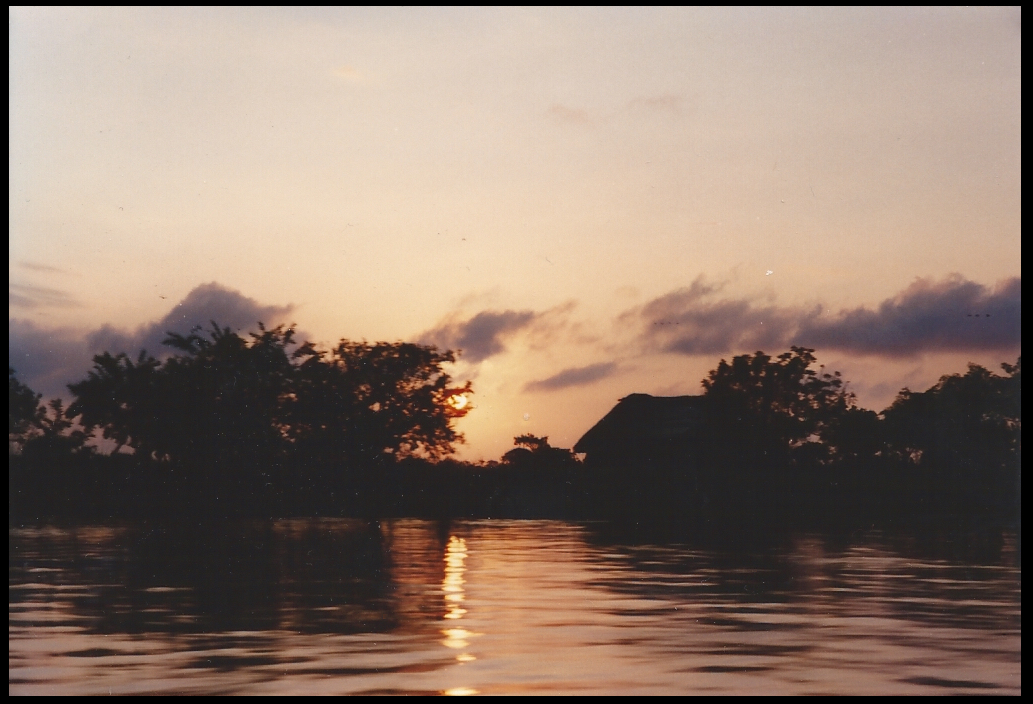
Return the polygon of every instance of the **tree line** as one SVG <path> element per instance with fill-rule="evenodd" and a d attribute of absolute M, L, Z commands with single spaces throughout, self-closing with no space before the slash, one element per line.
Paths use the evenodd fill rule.
<path fill-rule="evenodd" d="M 100 517 L 163 513 L 186 515 L 378 514 L 590 516 L 616 507 L 626 512 L 757 511 L 779 506 L 794 511 L 837 511 L 842 507 L 912 511 L 923 504 L 1017 516 L 1021 444 L 1021 358 L 997 374 L 975 364 L 919 393 L 905 388 L 881 414 L 861 408 L 841 376 L 818 367 L 814 350 L 798 347 L 773 357 L 762 352 L 721 360 L 703 381 L 705 409 L 702 427 L 685 439 L 686 446 L 655 453 L 646 448 L 636 467 L 584 464 L 569 450 L 550 446 L 547 438 L 524 434 L 499 461 L 470 464 L 451 459 L 462 437 L 453 423 L 470 411 L 471 383 L 456 384 L 444 368 L 457 354 L 418 344 L 342 341 L 328 349 L 295 341 L 293 329 L 282 326 L 242 335 L 212 323 L 210 330 L 168 335 L 169 356 L 100 354 L 85 379 L 68 386 L 74 400 L 66 407 L 58 398 L 45 404 L 9 370 L 10 520 L 81 515 Z"/>
<path fill-rule="evenodd" d="M 68 386 L 75 400 L 65 409 L 59 399 L 46 406 L 8 370 L 11 402 L 9 447 L 24 482 L 35 486 L 35 499 L 46 500 L 39 494 L 83 479 L 72 475 L 49 483 L 43 475 L 95 470 L 104 455 L 118 468 L 137 475 L 126 479 L 131 486 L 148 476 L 151 494 L 162 494 L 183 507 L 235 512 L 270 508 L 286 499 L 292 505 L 315 501 L 329 504 L 364 483 L 379 467 L 417 457 L 433 461 L 451 455 L 462 438 L 453 423 L 471 409 L 449 401 L 472 394 L 471 384 L 455 385 L 443 366 L 456 360 L 454 353 L 411 343 L 371 343 L 343 340 L 329 350 L 295 342 L 293 329 L 280 326 L 242 336 L 213 322 L 207 334 L 196 329 L 188 335 L 170 334 L 164 342 L 175 352 L 162 360 L 142 351 L 135 359 L 125 354 L 98 354 L 86 378 Z"/>
<path fill-rule="evenodd" d="M 964 374 L 946 375 L 924 392 L 903 389 L 881 414 L 861 407 L 840 374 L 820 367 L 812 349 L 797 347 L 773 357 L 761 351 L 723 360 L 703 379 L 703 417 L 698 430 L 679 441 L 658 448 L 640 447 L 634 477 L 618 463 L 603 462 L 595 479 L 605 485 L 596 492 L 610 498 L 610 509 L 635 515 L 659 506 L 662 513 L 671 514 L 686 505 L 709 508 L 712 514 L 796 516 L 835 518 L 850 515 L 856 518 L 931 515 L 980 515 L 998 520 L 1017 521 L 1020 507 L 1021 455 L 1021 357 L 1013 364 L 1003 363 L 1001 375 L 971 363 Z M 662 491 L 642 491 L 647 486 L 663 486 Z"/>

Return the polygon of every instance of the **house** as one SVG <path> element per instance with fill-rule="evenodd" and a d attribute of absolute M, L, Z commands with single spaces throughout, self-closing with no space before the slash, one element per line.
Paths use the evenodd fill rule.
<path fill-rule="evenodd" d="M 622 398 L 614 408 L 588 431 L 574 446 L 574 452 L 586 454 L 585 461 L 588 465 L 608 465 L 633 463 L 638 466 L 684 460 L 695 454 L 703 424 L 705 399 L 701 396 L 658 397 L 647 394 L 636 393 Z"/>

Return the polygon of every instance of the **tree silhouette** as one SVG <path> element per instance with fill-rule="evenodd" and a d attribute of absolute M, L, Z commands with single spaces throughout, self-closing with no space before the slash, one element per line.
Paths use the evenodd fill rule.
<path fill-rule="evenodd" d="M 457 393 L 473 393 L 469 383 L 456 389 L 441 365 L 455 360 L 453 353 L 407 343 L 342 342 L 327 352 L 309 343 L 296 346 L 293 330 L 282 326 L 250 334 L 250 340 L 214 323 L 206 336 L 196 329 L 187 336 L 170 334 L 165 343 L 179 352 L 162 362 L 142 351 L 135 361 L 124 355 L 98 354 L 88 378 L 69 387 L 77 398 L 68 411 L 81 417 L 86 430 L 100 429 L 105 437 L 150 459 L 223 467 L 262 466 L 289 457 L 324 463 L 364 464 L 377 459 L 424 456 L 437 459 L 452 452 L 461 438 L 451 423 L 470 409 L 458 410 L 446 401 Z"/>
<path fill-rule="evenodd" d="M 578 460 L 571 450 L 551 446 L 548 441 L 548 436 L 539 437 L 532 434 L 525 434 L 514 437 L 515 448 L 505 453 L 502 458 L 505 463 L 512 466 L 541 469 L 554 469 L 569 468 L 578 464 Z"/>
<path fill-rule="evenodd" d="M 436 460 L 451 454 L 462 437 L 454 428 L 452 421 L 467 414 L 472 406 L 459 409 L 447 401 L 456 394 L 472 394 L 471 384 L 452 388 L 450 376 L 443 371 L 442 365 L 456 361 L 453 352 L 410 343 L 374 343 L 342 341 L 334 348 L 326 352 L 306 344 L 293 354 L 300 361 L 287 416 L 287 435 L 308 455 L 338 457 L 350 462 L 364 464 L 379 458 L 401 459 L 422 456 Z"/>
<path fill-rule="evenodd" d="M 970 364 L 967 374 L 946 376 L 924 393 L 904 389 L 882 415 L 858 407 L 839 374 L 817 369 L 813 350 L 797 347 L 775 357 L 759 352 L 722 360 L 703 382 L 704 396 L 664 399 L 664 414 L 634 413 L 618 423 L 632 449 L 609 464 L 585 467 L 570 450 L 550 446 L 548 436 L 519 435 L 501 461 L 474 468 L 446 459 L 462 439 L 453 422 L 470 411 L 471 384 L 455 385 L 445 370 L 455 354 L 416 344 L 342 341 L 330 349 L 295 342 L 293 330 L 282 326 L 242 336 L 213 322 L 209 331 L 168 336 L 169 356 L 99 354 L 87 378 L 69 386 L 76 399 L 66 410 L 60 399 L 46 405 L 8 369 L 11 516 L 137 516 L 204 517 L 339 513 L 368 516 L 391 515 L 638 516 L 739 516 L 745 520 L 782 516 L 902 516 L 917 509 L 927 514 L 1017 517 L 1021 450 L 1021 361 L 1002 365 L 1004 376 Z M 88 442 L 98 431 L 116 449 L 100 456 Z"/>
<path fill-rule="evenodd" d="M 885 449 L 884 434 L 880 417 L 876 412 L 850 405 L 840 413 L 834 415 L 822 432 L 821 438 L 827 449 L 827 459 L 831 462 L 849 462 L 854 464 L 870 461 L 883 454 Z"/>
<path fill-rule="evenodd" d="M 920 465 L 955 472 L 1007 473 L 1017 468 L 1021 444 L 1021 357 L 1015 365 L 1001 364 L 1006 376 L 997 375 L 978 365 L 970 364 L 967 373 L 943 376 L 936 385 L 924 392 L 915 392 L 904 388 L 884 414 L 890 448 L 901 457 Z"/>
<path fill-rule="evenodd" d="M 37 417 L 34 430 L 25 440 L 22 449 L 22 454 L 27 460 L 40 464 L 47 461 L 58 462 L 65 460 L 75 455 L 94 453 L 94 448 L 86 444 L 90 437 L 82 428 L 76 427 L 73 414 L 65 410 L 63 400 L 52 398 Z"/>
<path fill-rule="evenodd" d="M 45 409 L 40 404 L 41 396 L 19 381 L 13 368 L 9 366 L 9 451 L 19 450 L 28 438 L 31 430 L 37 426 Z"/>
<path fill-rule="evenodd" d="M 774 358 L 762 352 L 737 356 L 729 363 L 722 359 L 702 382 L 709 405 L 709 430 L 713 440 L 727 449 L 784 458 L 793 451 L 823 439 L 839 424 L 846 413 L 856 407 L 854 395 L 845 388 L 839 372 L 831 374 L 809 368 L 817 361 L 811 349 L 796 346 Z"/>

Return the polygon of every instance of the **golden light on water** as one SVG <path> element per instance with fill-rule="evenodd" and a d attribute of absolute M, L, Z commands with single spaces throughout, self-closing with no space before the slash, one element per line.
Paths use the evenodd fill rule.
<path fill-rule="evenodd" d="M 465 598 L 463 586 L 465 582 L 465 569 L 464 562 L 467 555 L 465 541 L 452 535 L 446 547 L 445 556 L 445 575 L 442 586 L 448 610 L 445 615 L 444 619 L 455 620 L 462 618 L 466 611 L 461 605 Z"/>
<path fill-rule="evenodd" d="M 457 649 L 461 649 L 469 646 L 469 641 L 465 639 L 472 634 L 464 628 L 453 628 L 451 629 L 445 629 L 441 632 L 447 637 L 442 643 L 447 647 Z"/>
<path fill-rule="evenodd" d="M 392 557 L 379 585 L 395 587 L 398 601 L 384 602 L 382 590 L 367 590 L 369 573 L 342 592 L 341 570 L 366 569 L 368 552 L 325 549 L 329 527 L 345 548 L 356 535 L 368 536 L 366 521 L 303 519 L 276 523 L 273 534 L 283 555 L 312 555 L 313 570 L 286 584 L 283 601 L 265 601 L 276 582 L 259 581 L 262 591 L 240 590 L 232 581 L 207 595 L 245 600 L 231 624 L 188 595 L 214 585 L 195 582 L 195 575 L 144 574 L 138 584 L 120 584 L 129 569 L 142 573 L 124 543 L 133 534 L 118 526 L 34 527 L 11 530 L 12 590 L 10 690 L 17 694 L 115 694 L 142 691 L 179 695 L 233 690 L 245 694 L 337 695 L 382 692 L 464 695 L 653 693 L 668 696 L 703 690 L 719 694 L 891 693 L 920 694 L 1021 694 L 1021 580 L 1016 534 L 965 533 L 966 560 L 944 561 L 942 541 L 923 552 L 914 533 L 882 534 L 848 543 L 810 533 L 787 535 L 772 552 L 732 552 L 691 544 L 593 545 L 583 524 L 557 522 L 454 522 L 469 542 L 440 535 L 440 522 L 382 521 L 379 532 Z M 66 625 L 96 620 L 96 601 L 125 593 L 124 608 L 115 603 L 117 623 L 106 635 Z M 198 662 L 227 654 L 269 664 L 260 667 L 198 668 Z M 135 561 L 164 559 L 169 543 L 135 543 Z M 389 634 L 369 629 L 370 618 L 403 616 L 406 630 Z M 328 603 L 344 596 L 360 608 L 327 612 Z M 289 572 L 255 570 L 253 579 L 292 579 Z M 935 620 L 901 607 L 914 603 L 917 593 Z M 321 623 L 354 627 L 349 634 L 312 630 Z M 139 590 L 153 608 L 135 609 L 131 590 Z M 197 650 L 184 651 L 183 637 L 197 639 Z M 902 554 L 889 545 L 897 539 L 910 551 Z M 730 593 L 725 575 L 742 588 Z M 145 643 L 135 634 L 153 628 Z"/>
<path fill-rule="evenodd" d="M 465 561 L 467 554 L 465 540 L 452 536 L 445 548 L 445 574 L 442 584 L 442 589 L 447 610 L 443 617 L 450 621 L 457 621 L 463 618 L 467 611 L 462 605 L 465 600 L 464 586 L 465 582 Z M 477 635 L 462 627 L 456 625 L 441 631 L 445 638 L 442 642 L 446 647 L 457 650 L 463 650 L 469 646 L 469 638 Z M 464 651 L 456 655 L 457 662 L 470 662 L 477 658 L 471 654 Z"/>

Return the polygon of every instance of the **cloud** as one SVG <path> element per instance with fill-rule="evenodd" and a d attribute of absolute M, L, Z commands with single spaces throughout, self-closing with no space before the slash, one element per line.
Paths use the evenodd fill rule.
<path fill-rule="evenodd" d="M 620 322 L 640 324 L 639 343 L 649 351 L 694 355 L 785 349 L 792 345 L 885 357 L 908 357 L 931 352 L 1011 351 L 1020 348 L 1021 280 L 1016 276 L 991 288 L 954 274 L 940 281 L 921 279 L 874 308 L 860 307 L 832 315 L 822 314 L 823 306 L 803 307 L 781 306 L 752 297 L 720 298 L 721 284 L 711 284 L 699 278 L 691 285 L 664 295 L 621 315 Z"/>
<path fill-rule="evenodd" d="M 710 284 L 701 277 L 689 286 L 661 296 L 621 316 L 622 321 L 638 318 L 643 327 L 639 340 L 648 348 L 656 351 L 693 355 L 713 354 L 739 350 L 752 350 L 784 346 L 790 334 L 797 326 L 801 311 L 770 305 L 760 305 L 748 299 L 713 299 L 724 284 Z"/>
<path fill-rule="evenodd" d="M 524 386 L 524 390 L 529 392 L 540 391 L 551 391 L 571 387 L 586 385 L 613 375 L 618 370 L 618 365 L 613 362 L 594 364 L 582 367 L 569 368 L 545 379 L 530 382 Z"/>
<path fill-rule="evenodd" d="M 521 310 L 483 310 L 471 316 L 460 310 L 454 311 L 435 327 L 417 336 L 417 340 L 423 344 L 431 344 L 444 349 L 457 349 L 462 352 L 461 360 L 474 365 L 488 358 L 506 351 L 509 339 L 518 333 L 525 333 L 521 340 L 533 351 L 549 348 L 561 340 L 571 340 L 583 343 L 597 341 L 584 332 L 581 324 L 571 321 L 571 313 L 577 306 L 577 302 L 572 300 L 543 311 Z"/>
<path fill-rule="evenodd" d="M 419 339 L 425 343 L 448 349 L 460 349 L 464 360 L 473 363 L 479 362 L 505 350 L 504 339 L 515 332 L 529 326 L 540 314 L 527 310 L 521 311 L 507 310 L 505 311 L 483 311 L 464 321 L 448 320 L 435 328 L 422 334 Z"/>
<path fill-rule="evenodd" d="M 81 303 L 67 292 L 57 289 L 26 285 L 9 283 L 9 305 L 20 308 L 33 309 L 48 307 L 82 307 Z"/>
<path fill-rule="evenodd" d="M 187 296 L 159 321 L 141 326 L 134 332 L 123 331 L 110 325 L 105 325 L 87 335 L 88 347 L 97 351 L 126 352 L 134 356 L 142 349 L 157 357 L 172 352 L 163 344 L 169 332 L 186 335 L 196 326 L 208 329 L 212 320 L 221 327 L 229 327 L 235 331 L 245 333 L 256 330 L 259 322 L 269 327 L 288 322 L 287 318 L 295 310 L 293 305 L 279 306 L 263 305 L 237 291 L 213 282 L 195 287 Z"/>
<path fill-rule="evenodd" d="M 806 320 L 795 337 L 800 343 L 812 347 L 891 357 L 908 357 L 920 352 L 958 352 L 1014 350 L 1021 346 L 1021 278 L 1015 277 L 1002 281 L 992 288 L 965 279 L 956 273 L 938 282 L 921 278 L 899 294 L 882 302 L 874 310 L 864 307 L 843 311 L 833 320 L 814 318 Z"/>
<path fill-rule="evenodd" d="M 42 393 L 47 398 L 61 396 L 70 397 L 65 384 L 82 379 L 91 365 L 92 355 L 81 332 L 67 328 L 43 328 L 27 320 L 9 319 L 9 365 L 15 369 L 20 380 L 38 393 Z"/>
<path fill-rule="evenodd" d="M 33 272 L 48 274 L 69 274 L 66 270 L 51 266 L 29 261 L 23 260 L 18 262 L 18 266 Z"/>
<path fill-rule="evenodd" d="M 9 360 L 22 382 L 46 396 L 68 395 L 65 385 L 83 379 L 91 367 L 93 355 L 106 351 L 114 353 L 125 352 L 134 357 L 143 349 L 158 357 L 173 353 L 162 344 L 169 331 L 187 335 L 197 324 L 207 328 L 212 320 L 225 327 L 244 333 L 256 330 L 259 321 L 270 327 L 287 321 L 295 306 L 263 305 L 239 292 L 213 282 L 196 287 L 161 320 L 141 326 L 134 331 L 122 330 L 108 324 L 91 331 L 74 330 L 69 328 L 43 328 L 27 320 L 9 319 Z"/>

